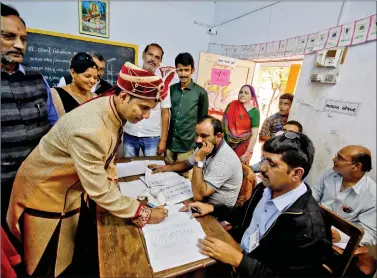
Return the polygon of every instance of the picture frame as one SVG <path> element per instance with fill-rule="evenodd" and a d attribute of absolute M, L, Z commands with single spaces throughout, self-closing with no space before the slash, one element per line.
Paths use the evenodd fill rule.
<path fill-rule="evenodd" d="M 79 33 L 98 37 L 102 37 L 109 38 L 109 0 L 91 1 L 79 0 Z"/>

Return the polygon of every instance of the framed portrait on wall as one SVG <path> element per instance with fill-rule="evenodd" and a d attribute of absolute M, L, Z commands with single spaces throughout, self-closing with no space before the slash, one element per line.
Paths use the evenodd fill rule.
<path fill-rule="evenodd" d="M 104 37 L 109 38 L 109 4 L 108 0 L 94 1 L 87 1 L 79 0 L 79 31 L 81 34 L 85 34 L 100 37 Z"/>

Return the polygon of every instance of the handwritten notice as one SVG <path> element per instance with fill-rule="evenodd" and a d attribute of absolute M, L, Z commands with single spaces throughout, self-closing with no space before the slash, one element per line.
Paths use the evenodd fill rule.
<path fill-rule="evenodd" d="M 349 115 L 354 116 L 356 116 L 360 105 L 360 103 L 345 102 L 336 100 L 332 100 L 328 99 L 325 101 L 324 110 L 324 111 L 340 113 Z"/>
<path fill-rule="evenodd" d="M 216 85 L 225 86 L 229 84 L 231 71 L 229 70 L 224 69 L 212 68 L 211 77 L 211 83 L 212 85 Z"/>

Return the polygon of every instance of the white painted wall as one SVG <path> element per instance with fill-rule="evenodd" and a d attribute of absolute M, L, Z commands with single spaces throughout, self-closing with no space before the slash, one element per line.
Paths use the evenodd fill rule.
<path fill-rule="evenodd" d="M 308 180 L 311 183 L 315 182 L 326 169 L 332 167 L 332 157 L 341 147 L 351 144 L 361 144 L 371 149 L 373 160 L 373 169 L 370 175 L 376 181 L 376 54 L 376 41 L 362 45 L 351 47 L 348 52 L 345 62 L 342 68 L 339 84 L 333 86 L 327 85 L 312 84 L 309 80 L 310 73 L 314 67 L 315 54 L 305 56 L 296 90 L 290 118 L 298 120 L 303 124 L 305 133 L 313 140 L 316 148 L 316 154 L 314 164 Z M 331 2 L 327 1 L 305 2 L 292 1 L 279 3 L 218 27 L 218 35 L 211 37 L 211 43 L 238 45 L 239 44 L 249 44 L 266 42 L 283 39 L 315 32 L 341 24 L 363 18 L 376 13 L 376 2 L 345 2 L 342 12 L 343 2 Z M 247 2 L 230 3 L 216 2 L 214 25 L 267 5 L 274 2 Z M 322 108 L 325 98 L 329 98 L 353 102 L 361 102 L 361 107 L 356 117 L 332 113 L 316 112 L 312 109 Z"/>
<path fill-rule="evenodd" d="M 164 65 L 174 65 L 174 61 L 177 54 L 181 52 L 188 52 L 192 54 L 197 66 L 200 52 L 206 52 L 209 41 L 209 36 L 203 28 L 195 24 L 194 21 L 213 21 L 215 2 L 144 2 L 110 1 L 110 35 L 109 40 L 139 45 L 139 63 L 141 63 L 141 54 L 145 46 L 149 43 L 154 42 L 158 43 L 164 48 L 165 54 L 163 61 Z M 58 32 L 86 36 L 79 33 L 78 6 L 78 1 L 5 1 L 4 3 L 13 5 L 20 13 L 26 22 L 27 27 Z"/>

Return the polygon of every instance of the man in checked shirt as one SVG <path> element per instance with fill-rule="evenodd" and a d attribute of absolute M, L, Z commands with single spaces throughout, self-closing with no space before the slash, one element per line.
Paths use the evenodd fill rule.
<path fill-rule="evenodd" d="M 281 95 L 279 99 L 279 112 L 276 113 L 267 118 L 264 122 L 262 126 L 261 130 L 259 134 L 259 139 L 261 142 L 265 142 L 270 139 L 270 138 L 275 136 L 276 133 L 282 130 L 287 121 L 292 103 L 293 101 L 293 95 L 288 93 L 284 93 L 286 94 Z"/>

